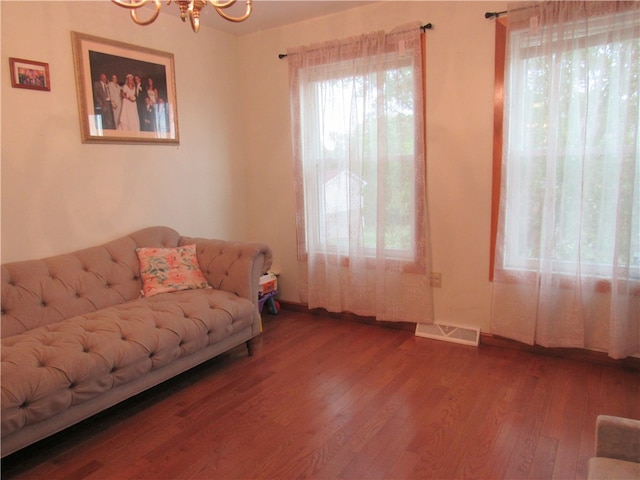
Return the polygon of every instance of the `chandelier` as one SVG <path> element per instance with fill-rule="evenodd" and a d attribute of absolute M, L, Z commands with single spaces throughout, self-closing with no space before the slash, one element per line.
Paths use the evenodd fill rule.
<path fill-rule="evenodd" d="M 243 15 L 236 17 L 227 14 L 224 10 L 235 4 L 237 0 L 228 0 L 224 1 L 216 0 L 174 0 L 179 8 L 182 21 L 185 22 L 188 15 L 194 33 L 199 31 L 200 23 L 200 12 L 206 5 L 210 3 L 219 15 L 225 19 L 232 22 L 241 22 L 247 19 L 250 15 L 252 11 L 252 0 L 245 0 L 246 5 L 246 9 Z M 112 0 L 112 2 L 121 7 L 129 9 L 134 22 L 139 25 L 148 25 L 155 21 L 161 9 L 161 0 Z M 155 11 L 148 20 L 140 20 L 136 10 L 148 4 L 154 4 Z M 171 4 L 172 0 L 167 0 L 167 5 Z"/>

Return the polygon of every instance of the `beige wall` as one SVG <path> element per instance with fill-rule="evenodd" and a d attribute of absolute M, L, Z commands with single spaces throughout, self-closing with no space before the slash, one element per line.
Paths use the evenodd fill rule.
<path fill-rule="evenodd" d="M 287 62 L 276 57 L 288 48 L 382 29 L 388 30 L 412 21 L 431 22 L 435 28 L 427 33 L 427 138 L 428 192 L 434 271 L 442 272 L 442 288 L 435 290 L 436 320 L 476 326 L 488 331 L 491 290 L 488 282 L 491 189 L 494 22 L 484 18 L 485 11 L 505 10 L 505 2 L 443 2 L 421 1 L 405 2 L 387 1 L 350 10 L 343 14 L 240 37 L 243 80 L 246 96 L 244 115 L 249 138 L 246 154 L 256 167 L 247 178 L 248 192 L 261 192 L 249 203 L 255 206 L 249 213 L 250 236 L 262 239 L 271 245 L 275 254 L 275 269 L 280 271 L 281 298 L 298 302 L 291 145 L 288 94 Z"/>
<path fill-rule="evenodd" d="M 239 37 L 204 28 L 196 35 L 174 17 L 164 15 L 150 28 L 133 25 L 124 11 L 107 2 L 44 2 L 35 7 L 31 1 L 2 1 L 2 70 L 2 262 L 60 253 L 107 240 L 148 225 L 165 223 L 186 234 L 265 241 L 273 247 L 283 300 L 298 301 L 287 64 L 276 56 L 287 48 L 381 29 L 388 30 L 411 21 L 432 22 L 435 28 L 427 33 L 427 133 L 428 191 L 434 270 L 443 274 L 443 288 L 435 290 L 436 320 L 488 328 L 491 291 L 488 276 L 491 176 L 494 21 L 484 19 L 484 11 L 505 10 L 506 2 L 478 2 L 386 1 L 325 18 Z M 181 142 L 180 147 L 82 144 L 80 140 L 70 35 L 73 30 L 171 52 L 175 54 Z M 11 55 L 50 63 L 52 93 L 12 89 L 8 83 L 8 59 Z"/>
<path fill-rule="evenodd" d="M 164 14 L 149 28 L 134 25 L 127 12 L 107 1 L 61 2 L 1 1 L 2 73 L 2 262 L 46 256 L 100 243 L 149 225 L 169 225 L 186 234 L 230 238 L 244 237 L 246 233 L 244 210 L 242 146 L 238 144 L 241 121 L 236 103 L 240 97 L 236 36 L 204 28 L 196 35 L 175 17 Z M 180 146 L 102 145 L 81 143 L 71 45 L 71 30 L 174 53 L 175 59 L 180 136 Z M 52 91 L 46 92 L 10 88 L 7 57 L 25 58 L 49 63 Z"/>

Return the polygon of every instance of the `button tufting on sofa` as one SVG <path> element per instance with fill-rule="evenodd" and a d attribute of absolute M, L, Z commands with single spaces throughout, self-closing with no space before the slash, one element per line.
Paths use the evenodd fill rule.
<path fill-rule="evenodd" d="M 152 227 L 118 239 L 106 245 L 46 259 L 2 265 L 2 429 L 2 456 L 6 455 L 58 431 L 234 347 L 258 335 L 260 331 L 255 285 L 259 276 L 271 264 L 271 252 L 264 244 L 250 244 L 184 237 L 165 227 Z M 212 288 L 174 292 L 144 298 L 139 294 L 142 288 L 135 248 L 144 246 L 168 247 L 196 244 Z M 243 249 L 242 266 L 229 269 L 239 249 Z M 37 301 L 48 308 L 39 309 Z M 56 281 L 50 281 L 52 271 Z"/>

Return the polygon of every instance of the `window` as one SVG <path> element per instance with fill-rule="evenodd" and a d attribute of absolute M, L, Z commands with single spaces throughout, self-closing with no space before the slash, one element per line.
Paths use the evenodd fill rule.
<path fill-rule="evenodd" d="M 333 255 L 345 263 L 355 255 L 373 258 L 383 252 L 385 259 L 415 264 L 424 262 L 424 212 L 425 208 L 423 95 L 420 43 L 411 44 L 396 34 L 371 36 L 358 46 L 342 44 L 327 48 L 323 54 L 310 61 L 293 66 L 292 114 L 298 130 L 293 133 L 301 186 L 298 205 L 301 222 L 298 231 L 299 253 Z"/>
<path fill-rule="evenodd" d="M 574 28 L 547 26 L 548 32 L 539 34 L 532 23 L 520 28 L 511 28 L 507 38 L 503 25 L 497 27 L 497 57 L 505 54 L 504 87 L 504 113 L 505 117 L 503 141 L 497 140 L 495 165 L 497 173 L 494 183 L 493 242 L 497 241 L 497 267 L 507 272 L 537 271 L 543 261 L 554 274 L 574 273 L 577 269 L 592 277 L 611 278 L 613 269 L 628 269 L 630 278 L 640 279 L 640 161 L 638 155 L 638 132 L 640 77 L 640 39 L 634 17 L 618 12 L 620 29 L 612 36 L 609 26 L 611 18 L 597 16 Z M 498 77 L 496 87 L 499 98 L 502 84 Z M 501 122 L 500 112 L 496 112 L 496 123 Z M 496 73 L 502 68 L 498 57 Z M 505 50 L 502 41 L 507 41 L 509 47 Z M 501 210 L 501 224 L 496 220 Z M 496 205 L 501 196 L 501 209 Z"/>

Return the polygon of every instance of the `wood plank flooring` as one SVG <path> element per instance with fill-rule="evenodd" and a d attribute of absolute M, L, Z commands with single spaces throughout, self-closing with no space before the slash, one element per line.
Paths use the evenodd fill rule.
<path fill-rule="evenodd" d="M 586 464 L 593 451 L 596 416 L 602 413 L 640 419 L 640 375 L 637 371 L 487 345 L 476 348 L 416 337 L 409 331 L 386 328 L 320 315 L 282 310 L 278 316 L 265 315 L 265 331 L 256 343 L 254 357 L 247 357 L 245 347 L 238 348 L 38 444 L 2 460 L 3 479 L 304 479 L 586 479 Z"/>

